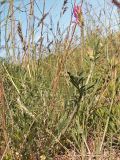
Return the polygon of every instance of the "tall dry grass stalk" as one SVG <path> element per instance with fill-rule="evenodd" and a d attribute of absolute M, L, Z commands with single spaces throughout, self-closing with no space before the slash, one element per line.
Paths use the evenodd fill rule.
<path fill-rule="evenodd" d="M 13 62 L 16 62 L 16 48 L 15 50 L 16 46 L 15 42 L 16 44 L 16 38 L 15 40 L 16 36 L 15 35 L 16 27 L 14 13 L 14 0 L 10 0 L 9 2 L 10 8 L 10 17 L 11 21 L 10 19 L 11 25 L 10 24 L 11 27 L 10 32 L 11 44 L 12 42 L 11 47 L 12 47 L 11 50 L 12 48 L 12 52 L 13 56 L 12 54 L 13 60 Z"/>
<path fill-rule="evenodd" d="M 64 54 L 61 55 L 58 59 L 58 61 L 55 75 L 51 84 L 52 89 L 52 93 L 51 93 L 53 98 L 50 103 L 50 107 L 51 105 L 53 109 L 53 106 L 55 106 L 55 102 L 54 101 L 55 95 L 58 89 L 60 79 L 61 75 L 64 70 L 64 67 L 66 63 L 66 60 L 68 60 L 68 57 L 72 52 L 70 49 L 71 44 L 73 39 L 76 27 L 76 25 L 75 25 L 73 30 L 72 33 L 70 40 L 69 39 L 70 30 L 68 30 L 67 36 L 68 40 L 67 38 L 65 42 Z M 71 26 L 71 22 L 70 24 L 69 28 Z"/>
<path fill-rule="evenodd" d="M 54 78 L 52 82 L 52 96 L 54 97 L 56 92 L 58 88 L 56 87 L 58 87 L 61 74 L 64 70 L 64 66 L 66 62 L 67 59 L 68 61 L 68 55 L 71 55 L 72 52 L 70 51 L 70 47 L 72 43 L 72 41 L 74 37 L 75 32 L 77 25 L 79 25 L 81 32 L 81 55 L 80 60 L 81 58 L 81 65 L 80 63 L 81 67 L 83 63 L 83 58 L 85 45 L 84 40 L 85 42 L 84 37 L 84 20 L 82 10 L 82 5 L 81 3 L 80 13 L 78 13 L 78 23 L 75 24 L 73 29 L 72 31 L 71 38 L 69 38 L 70 34 L 70 30 L 72 22 L 73 14 L 73 12 L 71 15 L 71 19 L 70 24 L 68 28 L 68 32 L 66 38 L 65 44 L 64 53 L 58 60 L 57 70 Z M 63 4 L 62 10 L 65 6 L 65 11 L 67 7 L 66 8 L 67 1 L 65 0 Z M 51 102 L 50 104 L 52 104 Z M 74 13 L 74 10 L 73 11 Z"/>
<path fill-rule="evenodd" d="M 32 51 L 31 53 L 31 47 L 33 51 L 34 49 L 34 0 L 30 0 L 29 16 L 28 21 L 28 42 L 27 43 L 28 47 L 27 51 L 28 61 L 28 65 L 30 62 L 30 57 L 34 56 L 33 55 Z"/>
<path fill-rule="evenodd" d="M 28 59 L 27 50 L 27 46 L 25 38 L 24 39 L 23 34 L 21 24 L 22 23 L 18 22 L 17 29 L 19 37 L 21 41 L 22 47 L 23 56 L 22 57 L 22 64 L 25 65 L 28 63 Z"/>
<path fill-rule="evenodd" d="M 4 91 L 3 81 L 1 77 L 0 80 L 0 102 L 1 114 L 0 112 L 1 116 L 1 123 L 3 134 L 4 139 L 5 143 L 6 146 L 9 140 L 8 136 L 6 122 L 7 124 L 6 120 L 6 116 L 7 108 L 6 109 L 4 94 L 5 94 Z"/>
<path fill-rule="evenodd" d="M 41 41 L 40 42 L 39 49 L 40 53 L 38 54 L 41 54 L 42 47 L 43 43 L 43 33 L 44 25 L 44 21 L 46 17 L 48 14 L 49 13 L 45 13 L 46 1 L 47 0 L 44 0 L 43 6 L 42 17 L 40 21 L 40 22 L 39 26 L 41 23 L 41 28 L 40 37 Z M 40 57 L 41 55 L 38 56 Z"/>
<path fill-rule="evenodd" d="M 62 158 L 61 153 L 67 159 L 91 159 L 104 157 L 105 149 L 112 154 L 113 147 L 116 153 L 120 151 L 119 146 L 119 125 L 120 119 L 119 104 L 120 100 L 119 89 L 120 88 L 119 81 L 119 49 L 119 37 L 114 37 L 115 34 L 110 34 L 110 28 L 104 26 L 107 31 L 108 35 L 100 34 L 96 29 L 98 24 L 100 24 L 100 29 L 103 30 L 103 17 L 98 15 L 96 24 L 96 19 L 93 15 L 91 6 L 89 15 L 83 17 L 81 6 L 78 5 L 76 9 L 78 14 L 75 23 L 73 23 L 73 13 L 68 12 L 71 14 L 70 22 L 66 28 L 62 29 L 61 25 L 63 24 L 62 17 L 69 11 L 70 1 L 64 0 L 60 11 L 57 23 L 54 25 L 54 4 L 47 12 L 47 0 L 40 1 L 30 0 L 28 4 L 23 1 L 16 1 L 12 0 L 8 2 L 8 8 L 4 22 L 5 28 L 5 48 L 9 58 L 12 54 L 12 61 L 15 61 L 16 56 L 20 51 L 20 63 L 17 64 L 6 61 L 0 60 L 0 71 L 5 79 L 0 79 L 0 106 L 1 110 L 0 115 L 0 131 L 2 134 L 0 137 L 2 152 L 2 159 L 54 159 L 54 156 Z M 21 19 L 21 14 L 26 20 L 25 26 Z M 16 16 L 20 12 L 20 19 Z M 85 24 L 88 17 L 88 25 Z M 87 25 L 88 31 L 84 30 Z M 113 157 L 107 156 L 108 159 Z M 18 24 L 16 29 L 16 21 Z M 116 6 L 116 1 L 113 1 Z M 13 52 L 10 51 L 12 47 Z M 79 31 L 75 28 L 78 27 Z M 38 5 L 43 5 L 42 7 Z"/>

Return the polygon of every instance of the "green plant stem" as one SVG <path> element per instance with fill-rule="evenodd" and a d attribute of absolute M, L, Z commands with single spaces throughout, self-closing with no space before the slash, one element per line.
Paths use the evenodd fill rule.
<path fill-rule="evenodd" d="M 88 84 L 92 75 L 94 67 L 94 63 L 95 62 L 91 61 L 90 71 L 86 81 L 86 86 Z"/>
<path fill-rule="evenodd" d="M 110 116 L 112 109 L 114 101 L 116 88 L 116 67 L 114 70 L 113 80 L 112 83 L 113 81 L 113 86 L 112 97 L 111 104 L 110 105 L 108 118 L 107 118 L 105 127 L 103 135 L 102 140 L 100 147 L 100 151 L 101 153 L 102 149 L 105 138 L 107 132 L 110 119 Z M 113 65 L 114 67 L 114 62 Z M 115 56 L 114 57 L 115 59 Z"/>

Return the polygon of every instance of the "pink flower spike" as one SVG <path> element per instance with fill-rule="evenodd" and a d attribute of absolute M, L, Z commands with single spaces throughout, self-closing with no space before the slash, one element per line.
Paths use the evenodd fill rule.
<path fill-rule="evenodd" d="M 75 19 L 76 17 L 76 23 L 78 21 L 79 15 L 81 12 L 81 6 L 74 4 L 73 12 Z"/>
<path fill-rule="evenodd" d="M 82 2 L 81 5 L 76 5 L 76 0 L 74 1 L 73 14 L 75 18 L 75 23 L 81 25 L 79 26 L 83 26 L 83 22 L 84 24 L 83 20 L 82 9 Z"/>

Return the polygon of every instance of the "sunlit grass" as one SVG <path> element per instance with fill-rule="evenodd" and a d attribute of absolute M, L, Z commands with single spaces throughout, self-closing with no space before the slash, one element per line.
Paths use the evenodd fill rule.
<path fill-rule="evenodd" d="M 114 33 L 108 28 L 108 35 L 105 35 L 100 31 L 104 28 L 97 29 L 93 26 L 94 30 L 89 31 L 85 25 L 81 31 L 80 36 L 82 35 L 82 46 L 80 42 L 81 37 L 77 36 L 72 23 L 68 27 L 66 34 L 69 38 L 58 42 L 55 38 L 48 56 L 43 56 L 43 52 L 48 53 L 48 48 L 44 48 L 42 40 L 38 45 L 39 49 L 34 43 L 34 33 L 29 34 L 29 39 L 25 40 L 24 34 L 22 32 L 22 25 L 18 23 L 17 33 L 16 37 L 11 33 L 11 38 L 20 39 L 21 46 L 20 53 L 21 56 L 12 55 L 11 57 L 7 55 L 6 59 L 1 59 L 0 64 L 0 72 L 1 76 L 0 81 L 0 103 L 1 107 L 0 118 L 0 153 L 1 159 L 10 160 L 17 159 L 21 160 L 36 159 L 55 159 L 64 157 L 64 159 L 78 159 L 87 159 L 96 157 L 96 159 L 110 159 L 119 158 L 120 148 L 120 87 L 120 73 L 119 60 L 120 42 L 119 32 Z M 5 49 L 10 51 L 9 47 L 16 51 L 13 40 L 11 47 L 11 39 L 6 42 Z M 44 4 L 42 17 L 40 22 L 42 30 L 44 26 L 45 15 Z M 30 14 L 34 16 L 33 3 L 32 1 Z M 56 34 L 60 35 L 59 27 Z M 68 3 L 65 0 L 63 8 Z M 11 1 L 10 8 L 12 9 L 13 5 Z M 10 28 L 14 27 L 15 24 L 11 24 Z M 44 28 L 41 32 L 41 38 L 44 31 Z M 35 29 L 30 27 L 29 32 L 33 29 Z M 7 21 L 5 26 L 8 26 Z"/>

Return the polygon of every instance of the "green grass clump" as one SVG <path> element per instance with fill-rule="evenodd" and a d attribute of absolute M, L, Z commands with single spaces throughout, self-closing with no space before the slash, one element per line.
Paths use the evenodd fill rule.
<path fill-rule="evenodd" d="M 99 44 L 94 50 L 94 59 L 89 59 L 88 55 L 84 55 L 85 60 L 82 67 L 80 70 L 75 57 L 79 58 L 79 53 L 76 51 L 68 57 L 69 59 L 66 64 L 66 69 L 62 71 L 57 89 L 53 96 L 51 84 L 52 84 L 53 78 L 56 73 L 56 67 L 59 67 L 57 63 L 58 55 L 49 56 L 43 60 L 39 60 L 39 65 L 38 62 L 33 70 L 32 62 L 25 68 L 20 65 L 22 64 L 13 64 L 6 62 L 5 63 L 1 62 L 1 72 L 4 91 L 4 109 L 1 114 L 2 118 L 5 111 L 5 119 L 6 123 L 2 132 L 1 142 L 5 144 L 4 139 L 5 133 L 9 144 L 5 158 L 6 159 L 14 159 L 18 157 L 22 159 L 30 159 L 31 156 L 39 156 L 44 155 L 50 158 L 57 154 L 63 154 L 69 150 L 74 150 L 79 154 L 85 155 L 92 152 L 94 154 L 102 154 L 105 148 L 109 150 L 113 148 L 119 149 L 120 142 L 119 135 L 120 108 L 119 101 L 119 65 L 113 66 L 105 58 L 105 53 L 98 52 Z M 90 72 L 91 68 L 90 69 L 91 63 L 93 66 L 92 73 Z M 97 44 L 92 44 L 93 48 Z M 74 66 L 71 70 L 71 65 Z"/>
<path fill-rule="evenodd" d="M 37 27 L 33 26 L 33 19 L 38 19 L 34 14 L 34 1 L 31 1 L 29 11 L 25 10 L 26 15 L 29 15 L 28 20 L 26 38 L 22 30 L 23 27 L 21 21 L 15 26 L 14 1 L 7 2 L 9 7 L 8 14 L 5 21 L 5 44 L 6 58 L 0 60 L 0 108 L 0 160 L 38 160 L 53 159 L 60 157 L 66 156 L 66 160 L 71 158 L 77 159 L 76 156 L 80 159 L 105 159 L 103 158 L 109 159 L 120 158 L 120 78 L 119 51 L 120 51 L 119 32 L 112 33 L 110 28 L 107 28 L 107 32 L 102 34 L 102 27 L 96 27 L 94 19 L 90 21 L 91 15 L 85 17 L 84 25 L 78 26 L 81 33 L 76 30 L 77 25 L 73 27 L 71 22 L 63 33 L 61 32 L 60 21 L 67 9 L 67 1 L 64 2 L 57 25 L 57 29 L 54 34 L 53 31 L 52 16 L 50 20 L 51 24 L 46 25 L 45 20 L 52 8 L 51 8 L 49 12 L 45 12 L 45 2 L 44 0 L 42 15 Z M 35 40 L 35 32 L 40 28 L 40 36 L 37 42 Z M 50 41 L 49 33 L 52 33 L 54 40 Z M 91 23 L 93 20 L 92 29 L 89 29 L 88 22 Z M 24 12 L 17 7 L 15 11 Z M 48 41 L 44 40 L 46 32 Z M 11 31 L 12 32 L 8 33 L 8 25 Z M 1 6 L 6 4 L 5 0 L 1 5 Z M 44 26 L 48 30 L 45 32 Z M 45 41 L 49 46 L 45 46 Z M 87 10 L 89 14 L 89 6 Z M 100 22 L 101 17 L 98 18 Z"/>

